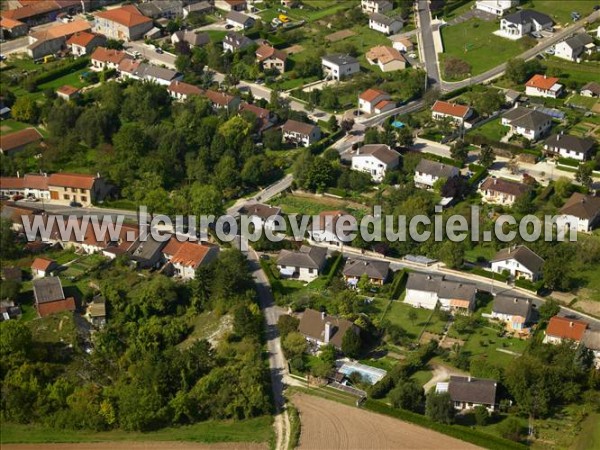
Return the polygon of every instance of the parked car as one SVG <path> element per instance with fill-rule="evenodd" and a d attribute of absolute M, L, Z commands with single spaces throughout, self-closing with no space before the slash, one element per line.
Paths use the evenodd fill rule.
<path fill-rule="evenodd" d="M 553 55 L 555 52 L 555 48 L 553 47 L 549 47 L 551 48 L 546 49 L 545 53 L 550 54 L 548 55 Z"/>
<path fill-rule="evenodd" d="M 71 207 L 81 207 L 84 206 L 80 203 L 75 201 L 71 201 L 69 205 Z"/>
<path fill-rule="evenodd" d="M 14 196 L 13 194 L 12 200 L 14 201 L 18 201 L 23 199 L 24 197 L 24 196 L 19 194 L 15 194 Z"/>
<path fill-rule="evenodd" d="M 231 24 L 226 24 L 225 27 L 225 29 L 232 29 L 233 27 L 233 25 Z"/>
<path fill-rule="evenodd" d="M 155 51 L 157 52 L 155 53 L 162 54 L 165 52 L 161 49 L 163 48 L 157 47 L 156 47 Z"/>

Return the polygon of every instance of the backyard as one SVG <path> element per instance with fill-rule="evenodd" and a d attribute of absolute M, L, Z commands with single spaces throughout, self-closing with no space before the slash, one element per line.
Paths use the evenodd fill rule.
<path fill-rule="evenodd" d="M 480 135 L 495 141 L 499 141 L 508 133 L 509 127 L 502 125 L 500 118 L 496 118 L 473 130 L 470 133 L 474 135 Z"/>
<path fill-rule="evenodd" d="M 528 1 L 521 2 L 521 6 L 523 9 L 534 8 L 535 10 L 549 15 L 555 22 L 563 27 L 573 22 L 571 18 L 571 12 L 575 11 L 579 13 L 582 18 L 591 13 L 596 3 L 589 0 L 571 0 L 567 1 L 545 0 L 530 0 Z"/>

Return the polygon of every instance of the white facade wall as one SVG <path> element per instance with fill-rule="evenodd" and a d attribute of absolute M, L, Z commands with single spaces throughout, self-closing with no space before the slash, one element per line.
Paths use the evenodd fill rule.
<path fill-rule="evenodd" d="M 535 274 L 530 270 L 514 259 L 510 259 L 506 260 L 493 262 L 491 264 L 492 271 L 497 273 L 501 273 L 507 269 L 513 277 L 524 277 L 534 282 L 537 277 L 537 274 Z"/>
<path fill-rule="evenodd" d="M 413 306 L 416 307 L 433 310 L 436 306 L 438 302 L 438 296 L 436 292 L 428 292 L 410 289 L 407 288 L 404 302 Z"/>

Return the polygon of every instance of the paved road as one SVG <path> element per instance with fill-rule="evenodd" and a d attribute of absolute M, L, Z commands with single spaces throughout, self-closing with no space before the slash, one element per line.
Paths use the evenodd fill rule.
<path fill-rule="evenodd" d="M 265 202 L 276 196 L 291 186 L 293 179 L 293 175 L 289 174 L 280 180 L 267 187 L 252 197 L 238 199 L 231 207 L 227 209 L 227 214 L 231 215 L 235 215 L 239 208 L 246 203 Z"/>
<path fill-rule="evenodd" d="M 19 38 L 2 43 L 0 47 L 1 53 L 5 55 L 12 53 L 21 52 L 25 52 L 28 45 L 28 36 L 24 36 Z"/>
<path fill-rule="evenodd" d="M 153 48 L 146 44 L 142 42 L 128 42 L 126 45 L 126 49 L 129 51 L 136 51 L 140 52 L 143 58 L 148 60 L 151 63 L 157 65 L 164 65 L 169 68 L 175 69 L 175 62 L 176 56 L 172 54 L 164 52 L 160 54 L 156 52 Z"/>
<path fill-rule="evenodd" d="M 420 35 L 420 51 L 428 78 L 428 87 L 435 88 L 441 88 L 441 78 L 439 70 L 437 54 L 434 43 L 431 14 L 428 0 L 419 0 L 416 4 L 418 16 Z"/>

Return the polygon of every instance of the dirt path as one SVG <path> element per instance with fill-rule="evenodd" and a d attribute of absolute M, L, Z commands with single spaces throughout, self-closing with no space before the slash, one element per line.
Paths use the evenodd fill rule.
<path fill-rule="evenodd" d="M 376 449 L 380 450 L 391 449 L 431 450 L 435 449 L 454 450 L 470 450 L 478 447 L 433 431 L 389 417 L 314 396 L 303 394 L 297 394 L 291 399 L 299 411 L 302 424 L 299 449 Z"/>
<path fill-rule="evenodd" d="M 456 369 L 445 366 L 438 364 L 429 364 L 432 370 L 433 376 L 423 387 L 426 393 L 431 387 L 435 387 L 436 383 L 448 380 L 451 375 L 464 375 L 464 373 Z"/>
<path fill-rule="evenodd" d="M 264 450 L 268 448 L 266 444 L 244 443 L 225 443 L 205 444 L 189 442 L 150 442 L 116 441 L 114 442 L 76 443 L 58 443 L 36 444 L 2 444 L 2 450 L 235 450 Z"/>

